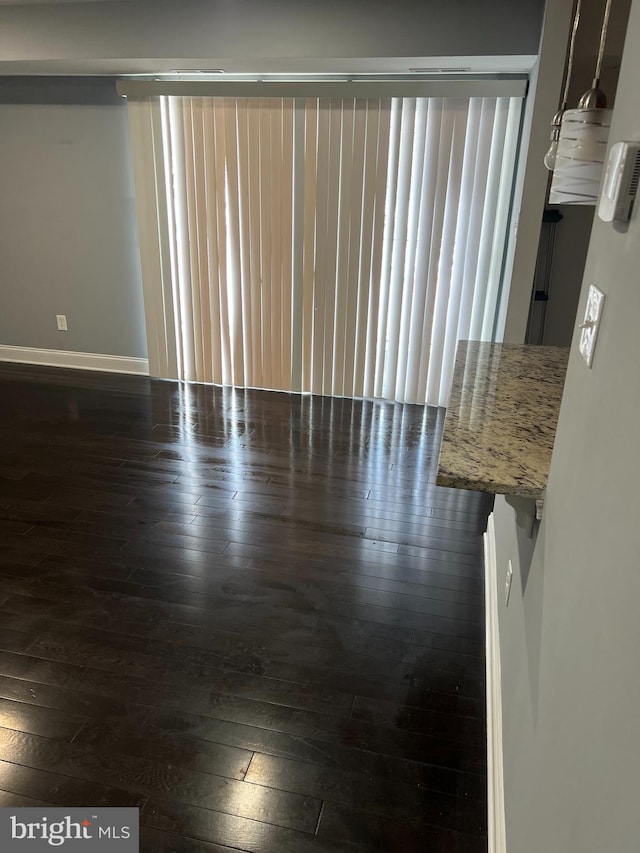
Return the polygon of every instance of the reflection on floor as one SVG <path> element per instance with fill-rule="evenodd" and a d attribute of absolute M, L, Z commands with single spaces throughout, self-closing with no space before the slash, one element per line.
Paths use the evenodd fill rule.
<path fill-rule="evenodd" d="M 351 851 L 486 851 L 483 593 L 481 539 L 490 502 L 485 496 L 434 487 L 442 410 L 391 404 L 237 391 L 128 377 L 2 364 L 0 378 L 0 805 L 139 805 L 142 851 L 177 853 Z"/>

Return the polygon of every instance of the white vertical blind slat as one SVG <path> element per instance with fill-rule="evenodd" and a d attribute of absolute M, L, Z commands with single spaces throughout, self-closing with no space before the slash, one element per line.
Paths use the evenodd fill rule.
<path fill-rule="evenodd" d="M 193 98 L 182 98 L 182 125 L 184 138 L 187 234 L 188 245 L 186 273 L 191 284 L 190 293 L 191 298 L 190 333 L 193 346 L 194 376 L 202 375 L 204 352 L 201 330 L 201 311 L 198 236 L 198 217 L 196 207 L 196 162 L 198 155 L 197 145 L 194 139 L 193 111 Z"/>
<path fill-rule="evenodd" d="M 249 220 L 249 265 L 251 360 L 251 382 L 256 387 L 263 387 L 262 351 L 263 345 L 263 332 L 261 318 L 262 281 L 261 268 L 261 200 L 260 173 L 260 119 L 258 99 L 249 99 L 247 105 L 247 131 L 248 137 L 247 156 L 248 184 L 246 204 Z"/>
<path fill-rule="evenodd" d="M 380 318 L 381 291 L 384 281 L 388 281 L 387 268 L 384 262 L 385 253 L 384 238 L 386 231 L 385 215 L 386 211 L 386 191 L 389 181 L 392 102 L 387 100 L 380 103 L 376 158 L 375 187 L 375 196 L 373 210 L 373 234 L 371 252 L 371 268 L 369 272 L 369 281 L 362 284 L 368 288 L 368 310 L 366 320 L 366 344 L 364 352 L 358 351 L 356 356 L 362 361 L 363 383 L 363 397 L 373 397 L 375 393 L 376 373 L 378 367 L 377 348 L 377 334 L 381 325 Z"/>
<path fill-rule="evenodd" d="M 358 265 L 358 288 L 356 305 L 355 324 L 352 347 L 349 351 L 349 357 L 353 359 L 353 365 L 351 385 L 346 384 L 345 393 L 358 396 L 365 396 L 365 367 L 367 340 L 367 324 L 372 306 L 370 299 L 371 270 L 374 241 L 374 218 L 376 195 L 378 136 L 381 108 L 380 101 L 366 100 L 358 114 L 356 138 L 357 142 L 354 158 L 358 155 L 362 144 L 362 200 L 360 214 L 360 229 L 357 261 Z M 360 131 L 364 135 L 361 143 Z"/>
<path fill-rule="evenodd" d="M 211 381 L 211 327 L 209 321 L 210 310 L 209 306 L 210 288 L 208 277 L 206 191 L 205 176 L 204 121 L 202 98 L 191 98 L 190 113 L 193 154 L 193 208 L 190 212 L 190 231 L 195 237 L 192 253 L 195 264 L 197 291 L 194 286 L 194 326 L 195 334 L 200 340 L 200 345 L 196 350 L 198 357 L 197 372 L 205 377 L 205 381 Z"/>
<path fill-rule="evenodd" d="M 281 200 L 282 180 L 282 100 L 274 99 L 270 101 L 270 165 L 272 173 L 270 198 L 271 270 L 271 347 L 270 356 L 272 363 L 274 387 L 283 387 L 282 368 L 282 344 L 281 340 L 282 330 L 281 324 L 282 308 L 282 220 Z"/>
<path fill-rule="evenodd" d="M 421 353 L 425 350 L 427 355 L 431 336 L 430 323 L 428 327 L 428 335 L 424 336 L 425 319 L 432 317 L 432 308 L 436 280 L 435 275 L 429 278 L 429 260 L 433 253 L 435 261 L 441 242 L 444 207 L 445 168 L 443 154 L 448 153 L 446 131 L 442 123 L 443 108 L 441 99 L 431 99 L 426 117 L 425 142 L 423 150 L 422 178 L 419 192 L 418 235 L 416 250 L 413 295 L 408 322 L 405 370 L 400 378 L 401 386 L 398 390 L 404 401 L 415 403 L 420 399 L 419 385 Z"/>
<path fill-rule="evenodd" d="M 304 205 L 302 214 L 303 218 L 303 260 L 302 327 L 302 385 L 300 390 L 311 390 L 313 386 L 312 366 L 314 351 L 314 330 L 315 326 L 314 295 L 314 283 L 316 272 L 316 253 L 318 226 L 317 221 L 318 212 L 316 195 L 318 179 L 318 160 L 317 155 L 319 110 L 317 99 L 307 99 L 304 106 L 304 158 L 303 162 L 304 174 Z"/>
<path fill-rule="evenodd" d="M 155 198 L 158 211 L 155 233 L 157 240 L 159 267 L 160 293 L 163 320 L 161 333 L 157 335 L 158 340 L 161 375 L 177 378 L 178 374 L 176 334 L 175 316 L 170 309 L 173 302 L 171 243 L 167 206 L 168 190 L 164 166 L 166 141 L 163 136 L 161 99 L 152 99 L 149 113 L 153 138 L 153 172 L 155 187 Z"/>
<path fill-rule="evenodd" d="M 188 167 L 185 149 L 184 106 L 181 98 L 169 99 L 171 139 L 174 166 L 173 177 L 175 192 L 175 204 L 174 208 L 177 270 L 179 286 L 180 307 L 183 335 L 183 363 L 184 379 L 197 379 L 193 335 L 193 309 L 191 295 L 191 276 L 189 250 L 189 229 L 188 200 L 186 188 Z"/>
<path fill-rule="evenodd" d="M 220 249 L 219 253 L 218 280 L 215 285 L 220 307 L 221 359 L 221 372 L 223 384 L 232 384 L 231 332 L 229 318 L 229 304 L 227 291 L 228 271 L 227 197 L 226 190 L 226 145 L 224 100 L 216 99 L 214 103 L 214 148 L 212 152 L 215 164 L 216 184 L 218 188 L 216 199 L 217 214 L 215 224 L 217 231 L 217 242 Z"/>
<path fill-rule="evenodd" d="M 262 342 L 262 377 L 265 387 L 272 387 L 273 375 L 271 354 L 272 350 L 272 323 L 271 319 L 272 297 L 271 277 L 272 273 L 272 243 L 271 232 L 272 222 L 271 199 L 271 171 L 270 167 L 271 149 L 270 113 L 269 105 L 264 99 L 260 99 L 259 109 L 260 137 L 259 143 L 260 161 L 260 227 L 261 249 L 261 314 Z"/>
<path fill-rule="evenodd" d="M 366 197 L 372 195 L 365 183 L 365 154 L 367 119 L 367 100 L 357 99 L 354 103 L 353 142 L 350 167 L 351 173 L 351 187 L 349 205 L 351 217 L 349 239 L 349 256 L 346 274 L 346 289 L 344 326 L 340 330 L 344 348 L 344 356 L 342 392 L 346 397 L 352 397 L 355 393 L 362 397 L 361 386 L 356 393 L 354 379 L 356 346 L 358 329 L 358 299 L 362 291 L 362 281 L 361 250 L 365 240 L 370 245 L 372 236 L 370 229 L 365 239 L 362 232 L 363 210 Z M 366 304 L 359 306 L 366 318 Z M 368 274 L 369 264 L 365 271 L 368 285 Z"/>
<path fill-rule="evenodd" d="M 342 102 L 342 126 L 340 136 L 340 173 L 337 227 L 337 245 L 334 330 L 331 357 L 332 361 L 331 394 L 344 396 L 344 380 L 345 350 L 347 341 L 346 328 L 347 301 L 350 287 L 349 276 L 350 234 L 353 211 L 351 190 L 353 177 L 353 139 L 355 102 L 351 99 Z"/>
<path fill-rule="evenodd" d="M 382 396 L 389 398 L 394 396 L 400 341 L 400 333 L 402 302 L 406 260 L 410 196 L 411 192 L 412 158 L 414 143 L 414 133 L 416 114 L 416 98 L 406 98 L 403 103 L 399 150 L 398 182 L 394 215 L 395 221 L 395 231 L 392 249 L 391 270 L 389 293 L 389 311 L 387 331 L 385 367 L 382 385 Z"/>
<path fill-rule="evenodd" d="M 292 182 L 291 221 L 291 264 L 292 286 L 291 297 L 292 301 L 291 314 L 292 331 L 291 336 L 291 391 L 301 392 L 303 387 L 304 339 L 305 318 L 304 311 L 304 250 L 305 228 L 304 212 L 306 175 L 305 160 L 305 104 L 303 99 L 299 98 L 293 101 L 293 113 L 291 170 Z"/>
<path fill-rule="evenodd" d="M 313 281 L 312 312 L 313 320 L 313 341 L 310 390 L 317 394 L 323 394 L 323 372 L 324 362 L 323 357 L 325 342 L 325 314 L 328 268 L 329 164 L 330 142 L 330 109 L 328 100 L 320 100 L 318 106 L 317 139 L 315 234 L 315 263 Z"/>
<path fill-rule="evenodd" d="M 330 116 L 329 123 L 329 158 L 328 167 L 326 252 L 326 277 L 324 281 L 325 295 L 324 303 L 325 307 L 322 380 L 322 394 L 327 395 L 333 394 L 333 361 L 335 326 L 338 262 L 338 239 L 340 188 L 342 182 L 341 165 L 343 118 L 343 101 L 336 99 L 331 99 L 328 105 Z"/>
<path fill-rule="evenodd" d="M 409 189 L 407 227 L 407 235 L 401 296 L 400 317 L 398 336 L 397 361 L 395 376 L 395 400 L 404 401 L 408 358 L 411 342 L 409 337 L 414 296 L 416 289 L 422 287 L 422 282 L 418 283 L 415 276 L 416 271 L 415 266 L 418 244 L 421 240 L 419 235 L 420 213 L 425 168 L 424 155 L 426 143 L 427 111 L 427 99 L 417 99 L 413 136 L 413 148 L 411 158 L 411 173 Z"/>
<path fill-rule="evenodd" d="M 282 280 L 281 319 L 281 347 L 282 381 L 283 387 L 292 388 L 292 354 L 293 260 L 293 199 L 294 135 L 294 102 L 292 98 L 285 98 L 283 102 L 282 145 L 281 155 L 282 167 L 281 224 L 281 258 Z"/>
<path fill-rule="evenodd" d="M 238 147 L 236 105 L 235 99 L 225 98 L 223 103 L 224 127 L 226 151 L 226 216 L 228 232 L 227 251 L 227 273 L 226 288 L 228 303 L 228 318 L 231 360 L 231 384 L 243 386 L 245 381 L 243 349 L 242 294 L 240 230 L 240 205 L 238 189 Z"/>
<path fill-rule="evenodd" d="M 212 382 L 220 384 L 222 379 L 221 316 L 220 312 L 219 279 L 220 249 L 218 241 L 217 210 L 218 190 L 215 163 L 210 155 L 213 149 L 215 132 L 214 127 L 214 109 L 211 100 L 206 100 L 204 106 L 204 142 L 207 155 L 205 159 L 205 179 L 207 230 L 207 258 L 209 291 L 209 322 L 211 337 L 211 351 L 209 357 L 209 363 L 204 377 L 210 375 Z"/>
<path fill-rule="evenodd" d="M 251 322 L 251 296 L 252 292 L 251 281 L 251 247 L 249 171 L 250 167 L 248 136 L 248 119 L 249 105 L 246 99 L 236 103 L 237 153 L 238 218 L 239 224 L 239 266 L 241 319 L 240 323 L 241 331 L 240 344 L 242 348 L 242 361 L 244 369 L 244 383 L 249 386 L 254 385 L 253 370 L 253 340 Z"/>
<path fill-rule="evenodd" d="M 385 371 L 387 329 L 389 313 L 389 295 L 391 283 L 392 261 L 395 238 L 397 186 L 399 179 L 400 149 L 403 109 L 403 98 L 393 98 L 391 103 L 387 175 L 384 205 L 381 266 L 377 323 L 374 339 L 372 328 L 371 336 L 368 340 L 368 351 L 375 360 L 373 396 L 380 398 L 383 394 L 383 379 Z"/>
<path fill-rule="evenodd" d="M 214 337 L 211 321 L 211 300 L 213 291 L 210 280 L 208 203 L 207 180 L 207 115 L 203 98 L 193 98 L 191 108 L 194 155 L 194 210 L 197 223 L 195 237 L 196 241 L 200 306 L 198 320 L 199 333 L 202 339 L 202 361 L 200 372 L 208 383 L 213 381 L 213 361 L 212 357 Z"/>
<path fill-rule="evenodd" d="M 151 146 L 154 158 L 155 196 L 155 207 L 145 206 L 144 218 L 155 212 L 158 232 L 160 272 L 163 292 L 162 321 L 163 331 L 166 337 L 167 370 L 151 374 L 175 379 L 182 376 L 183 333 L 178 284 L 176 235 L 174 214 L 175 196 L 172 169 L 172 151 L 168 120 L 168 98 L 161 97 L 156 100 L 150 98 L 149 105 L 155 117 L 152 121 L 153 135 Z M 148 148 L 143 154 L 145 163 L 149 164 Z M 141 258 L 144 264 L 145 252 L 141 243 Z M 134 173 L 136 147 L 135 143 L 132 147 L 134 155 Z M 147 307 L 147 299 L 145 295 L 145 314 Z M 143 286 L 147 278 L 143 273 Z M 151 307 L 156 301 L 152 298 Z M 150 373 L 152 363 L 150 358 Z"/>

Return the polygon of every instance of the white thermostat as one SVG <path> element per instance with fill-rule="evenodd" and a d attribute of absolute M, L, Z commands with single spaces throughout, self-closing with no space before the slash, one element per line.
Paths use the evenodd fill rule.
<path fill-rule="evenodd" d="M 638 188 L 640 177 L 640 143 L 634 142 L 618 142 L 611 146 L 603 180 L 602 191 L 598 209 L 598 214 L 601 220 L 608 222 L 620 221 L 624 222 L 629 220 L 633 204 Z"/>

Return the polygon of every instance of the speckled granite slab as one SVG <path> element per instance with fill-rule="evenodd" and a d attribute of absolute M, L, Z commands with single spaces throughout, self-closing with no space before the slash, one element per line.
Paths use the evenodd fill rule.
<path fill-rule="evenodd" d="M 459 341 L 453 383 L 445 423 L 436 483 L 443 486 L 505 494 L 538 497 L 546 487 L 569 353 L 569 348 Z"/>

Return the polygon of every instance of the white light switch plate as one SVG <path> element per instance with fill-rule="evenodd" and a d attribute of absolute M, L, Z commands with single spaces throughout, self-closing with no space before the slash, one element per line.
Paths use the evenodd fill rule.
<path fill-rule="evenodd" d="M 580 336 L 579 349 L 588 367 L 592 366 L 593 357 L 596 343 L 597 336 L 602 315 L 605 296 L 596 286 L 590 285 L 584 320 L 580 327 L 581 332 Z"/>

